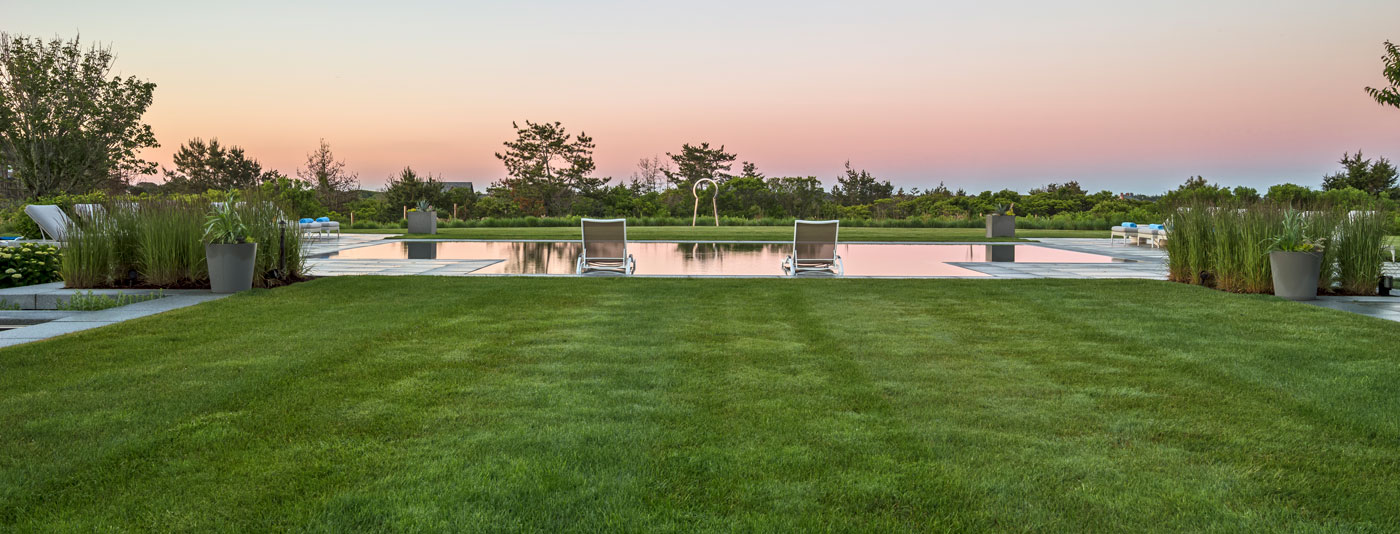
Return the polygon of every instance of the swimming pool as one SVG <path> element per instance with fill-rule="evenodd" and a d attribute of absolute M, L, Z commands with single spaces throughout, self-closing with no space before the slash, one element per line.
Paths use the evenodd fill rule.
<path fill-rule="evenodd" d="M 847 276 L 934 276 L 979 277 L 987 275 L 955 264 L 990 262 L 1044 263 L 1111 263 L 1125 261 L 1113 257 L 1024 244 L 890 244 L 854 243 L 837 245 Z M 318 256 L 325 259 L 358 260 L 374 259 L 395 260 L 495 260 L 490 264 L 470 274 L 573 274 L 576 260 L 581 250 L 580 242 L 496 241 L 401 241 L 346 249 Z M 683 276 L 782 276 L 781 262 L 792 250 L 791 243 L 724 243 L 631 242 L 627 247 L 636 260 L 636 275 Z"/>

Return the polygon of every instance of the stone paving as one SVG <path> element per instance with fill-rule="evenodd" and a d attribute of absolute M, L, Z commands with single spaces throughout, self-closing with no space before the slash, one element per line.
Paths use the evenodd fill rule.
<path fill-rule="evenodd" d="M 136 318 L 160 313 L 226 297 L 226 294 L 213 294 L 206 290 L 165 290 L 164 297 L 100 311 L 26 310 L 0 310 L 0 324 L 26 324 L 30 326 L 0 331 L 0 347 L 22 344 L 56 336 L 109 325 Z M 34 298 L 39 299 L 75 294 L 80 290 L 62 290 L 60 282 L 37 289 L 33 286 L 12 289 L 28 289 L 36 291 Z M 116 291 L 105 291 L 93 290 L 94 294 L 110 294 Z M 135 294 L 139 291 L 132 290 L 125 293 Z"/>

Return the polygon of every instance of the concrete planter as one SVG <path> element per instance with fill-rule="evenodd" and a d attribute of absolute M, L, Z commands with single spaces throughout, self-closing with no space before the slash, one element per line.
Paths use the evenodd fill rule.
<path fill-rule="evenodd" d="M 407 213 L 407 232 L 411 234 L 436 234 L 437 224 L 437 217 L 436 212 L 430 212 L 415 211 Z"/>
<path fill-rule="evenodd" d="M 258 243 L 224 244 L 211 244 L 205 246 L 212 293 L 233 293 L 250 289 L 252 281 Z"/>
<path fill-rule="evenodd" d="M 1285 299 L 1300 301 L 1316 299 L 1321 266 L 1322 254 L 1311 252 L 1295 252 L 1271 251 L 1270 256 L 1274 294 Z"/>
<path fill-rule="evenodd" d="M 990 238 L 995 237 L 1015 237 L 1015 221 L 1016 217 L 1013 215 L 986 215 L 986 237 Z"/>

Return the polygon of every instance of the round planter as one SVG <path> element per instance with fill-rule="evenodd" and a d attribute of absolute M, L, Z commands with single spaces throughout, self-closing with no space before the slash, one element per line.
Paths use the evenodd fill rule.
<path fill-rule="evenodd" d="M 986 215 L 986 237 L 990 238 L 997 237 L 1015 237 L 1015 221 L 1016 217 L 1013 215 Z"/>
<path fill-rule="evenodd" d="M 407 232 L 411 234 L 436 234 L 437 224 L 437 216 L 436 212 L 430 211 L 416 211 L 407 213 Z"/>
<path fill-rule="evenodd" d="M 211 289 L 212 293 L 233 293 L 250 289 L 252 281 L 257 247 L 257 243 L 226 244 L 211 244 L 205 244 Z"/>
<path fill-rule="evenodd" d="M 1272 251 L 1270 255 L 1274 294 L 1283 298 L 1296 301 L 1315 300 L 1317 296 L 1322 257 L 1320 253 Z"/>

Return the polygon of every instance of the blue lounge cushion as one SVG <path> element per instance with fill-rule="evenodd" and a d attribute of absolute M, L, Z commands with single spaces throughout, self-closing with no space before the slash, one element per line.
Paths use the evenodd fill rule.
<path fill-rule="evenodd" d="M 299 223 L 310 223 L 314 222 L 314 220 L 310 218 L 303 218 L 299 220 Z"/>
<path fill-rule="evenodd" d="M 1131 222 L 1124 222 L 1120 225 L 1125 228 L 1136 228 L 1138 224 Z"/>
<path fill-rule="evenodd" d="M 18 240 L 22 239 L 22 236 L 0 236 L 0 240 Z"/>
<path fill-rule="evenodd" d="M 1150 223 L 1149 228 L 1155 230 L 1163 230 L 1165 229 L 1163 225 L 1161 224 L 1151 224 Z"/>
<path fill-rule="evenodd" d="M 315 222 L 330 222 L 330 221 L 329 217 L 320 217 L 315 219 Z"/>

